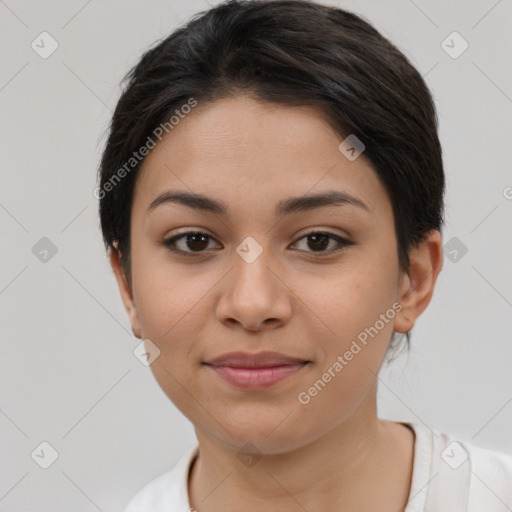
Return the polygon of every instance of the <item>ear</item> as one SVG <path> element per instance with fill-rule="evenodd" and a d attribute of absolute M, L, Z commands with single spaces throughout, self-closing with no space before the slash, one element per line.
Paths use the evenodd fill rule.
<path fill-rule="evenodd" d="M 142 339 L 141 329 L 136 306 L 133 298 L 133 294 L 130 286 L 124 274 L 121 264 L 119 251 L 117 250 L 117 242 L 114 245 L 116 249 L 110 251 L 109 257 L 111 266 L 115 275 L 119 290 L 132 327 L 133 334 L 138 338 Z"/>
<path fill-rule="evenodd" d="M 410 251 L 410 268 L 407 274 L 404 274 L 400 287 L 398 300 L 403 309 L 395 316 L 394 331 L 405 333 L 412 329 L 416 320 L 427 307 L 432 297 L 437 278 L 442 268 L 443 262 L 442 239 L 439 230 L 431 230 L 426 238 Z"/>

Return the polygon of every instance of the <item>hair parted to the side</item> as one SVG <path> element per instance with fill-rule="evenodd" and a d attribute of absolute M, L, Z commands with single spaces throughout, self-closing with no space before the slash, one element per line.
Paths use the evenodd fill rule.
<path fill-rule="evenodd" d="M 131 285 L 130 242 L 130 214 L 135 183 L 141 162 L 106 192 L 105 186 L 160 125 L 192 98 L 200 104 L 244 93 L 258 100 L 294 106 L 308 105 L 317 107 L 342 139 L 352 133 L 365 144 L 364 156 L 370 162 L 388 194 L 393 207 L 399 263 L 405 273 L 409 267 L 409 250 L 423 240 L 429 230 L 442 228 L 445 182 L 435 103 L 421 75 L 398 49 L 360 16 L 342 9 L 303 0 L 228 0 L 191 18 L 189 22 L 150 48 L 124 78 L 125 86 L 109 126 L 109 135 L 99 168 L 99 188 L 102 192 L 99 203 L 100 222 L 106 249 L 119 251 L 125 275 Z"/>

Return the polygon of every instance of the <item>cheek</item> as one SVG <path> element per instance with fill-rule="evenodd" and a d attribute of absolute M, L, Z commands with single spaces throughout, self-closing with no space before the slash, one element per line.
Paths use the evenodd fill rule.
<path fill-rule="evenodd" d="M 323 324 L 322 331 L 329 333 L 328 348 L 337 343 L 338 348 L 342 348 L 366 329 L 372 326 L 391 308 L 396 298 L 395 272 L 392 261 L 388 263 L 382 258 L 377 262 L 368 256 L 365 258 L 360 258 L 352 264 L 341 265 L 329 272 L 329 277 L 319 281 L 318 278 L 304 275 L 295 283 L 294 290 L 310 311 L 309 315 L 313 314 L 321 320 Z M 379 321 L 378 328 L 389 333 L 392 331 L 392 322 L 387 321 L 383 327 Z"/>
<path fill-rule="evenodd" d="M 197 301 L 197 296 L 200 292 L 197 280 L 185 280 L 178 268 L 169 264 L 159 249 L 149 248 L 134 244 L 134 249 L 132 253 L 132 273 L 134 293 L 137 310 L 143 336 L 152 340 L 163 351 L 168 349 L 166 341 L 180 325 L 187 315 L 187 311 L 193 310 L 194 305 Z"/>
<path fill-rule="evenodd" d="M 192 339 L 200 332 L 203 324 L 207 321 L 208 315 L 205 310 L 208 303 L 208 292 L 215 285 L 211 278 L 204 279 L 185 277 L 175 270 L 171 271 L 167 268 L 160 273 L 154 266 L 145 276 L 134 282 L 137 295 L 137 305 L 142 331 L 144 336 L 155 339 L 164 350 L 171 348 L 175 349 Z"/>
<path fill-rule="evenodd" d="M 323 358 L 317 369 L 316 378 L 321 378 L 323 373 L 331 371 L 324 378 L 330 382 L 326 385 L 338 400 L 351 402 L 358 399 L 378 372 L 385 356 L 392 335 L 397 303 L 396 272 L 396 257 L 390 252 L 381 251 L 380 255 L 368 253 L 353 264 L 337 270 L 322 288 L 322 293 L 308 294 L 305 287 L 302 293 L 308 298 L 310 308 L 317 313 L 328 328 L 322 331 L 327 335 L 316 338 L 322 348 Z M 327 399 L 332 394 L 326 392 L 323 399 Z"/>
<path fill-rule="evenodd" d="M 150 368 L 159 386 L 173 403 L 187 416 L 191 409 L 190 398 L 192 392 L 195 396 L 192 364 L 196 363 L 193 354 L 197 341 L 204 337 L 205 326 L 211 314 L 208 291 L 214 287 L 216 281 L 211 276 L 202 278 L 197 277 L 191 278 L 189 273 L 180 272 L 178 267 L 173 268 L 168 264 L 158 264 L 155 259 L 147 263 L 141 257 L 138 261 L 138 271 L 134 263 L 133 280 L 139 318 L 143 338 L 151 340 L 160 350 L 159 357 L 152 363 Z"/>
<path fill-rule="evenodd" d="M 311 376 L 297 393 L 295 399 L 306 419 L 305 424 L 316 423 L 321 416 L 324 431 L 348 419 L 372 390 L 386 353 L 393 329 L 393 319 L 396 311 L 392 308 L 393 296 L 378 278 L 370 280 L 367 273 L 364 280 L 341 280 L 327 289 L 321 303 L 317 303 L 318 311 L 323 311 L 322 318 L 334 334 L 330 336 L 316 337 L 322 349 L 322 359 L 318 361 Z"/>

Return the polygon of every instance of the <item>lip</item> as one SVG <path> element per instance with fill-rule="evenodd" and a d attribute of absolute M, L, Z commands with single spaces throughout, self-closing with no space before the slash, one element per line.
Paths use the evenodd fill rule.
<path fill-rule="evenodd" d="M 261 390 L 272 386 L 290 377 L 298 372 L 310 363 L 310 361 L 274 352 L 267 351 L 254 354 L 243 352 L 233 352 L 222 355 L 204 364 L 225 381 L 237 387 L 247 390 Z"/>

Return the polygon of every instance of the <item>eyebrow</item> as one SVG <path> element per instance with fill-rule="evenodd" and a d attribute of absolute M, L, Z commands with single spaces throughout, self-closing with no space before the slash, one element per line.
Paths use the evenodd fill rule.
<path fill-rule="evenodd" d="M 303 196 L 293 197 L 280 201 L 275 208 L 275 213 L 276 217 L 281 217 L 292 214 L 304 212 L 323 207 L 342 205 L 351 205 L 367 211 L 370 210 L 363 201 L 345 192 L 333 190 L 330 190 L 315 194 Z M 163 204 L 170 203 L 180 204 L 188 207 L 194 209 L 225 216 L 229 214 L 229 208 L 223 202 L 213 199 L 201 194 L 181 191 L 175 191 L 169 190 L 156 197 L 151 203 L 148 208 L 148 213 Z"/>

